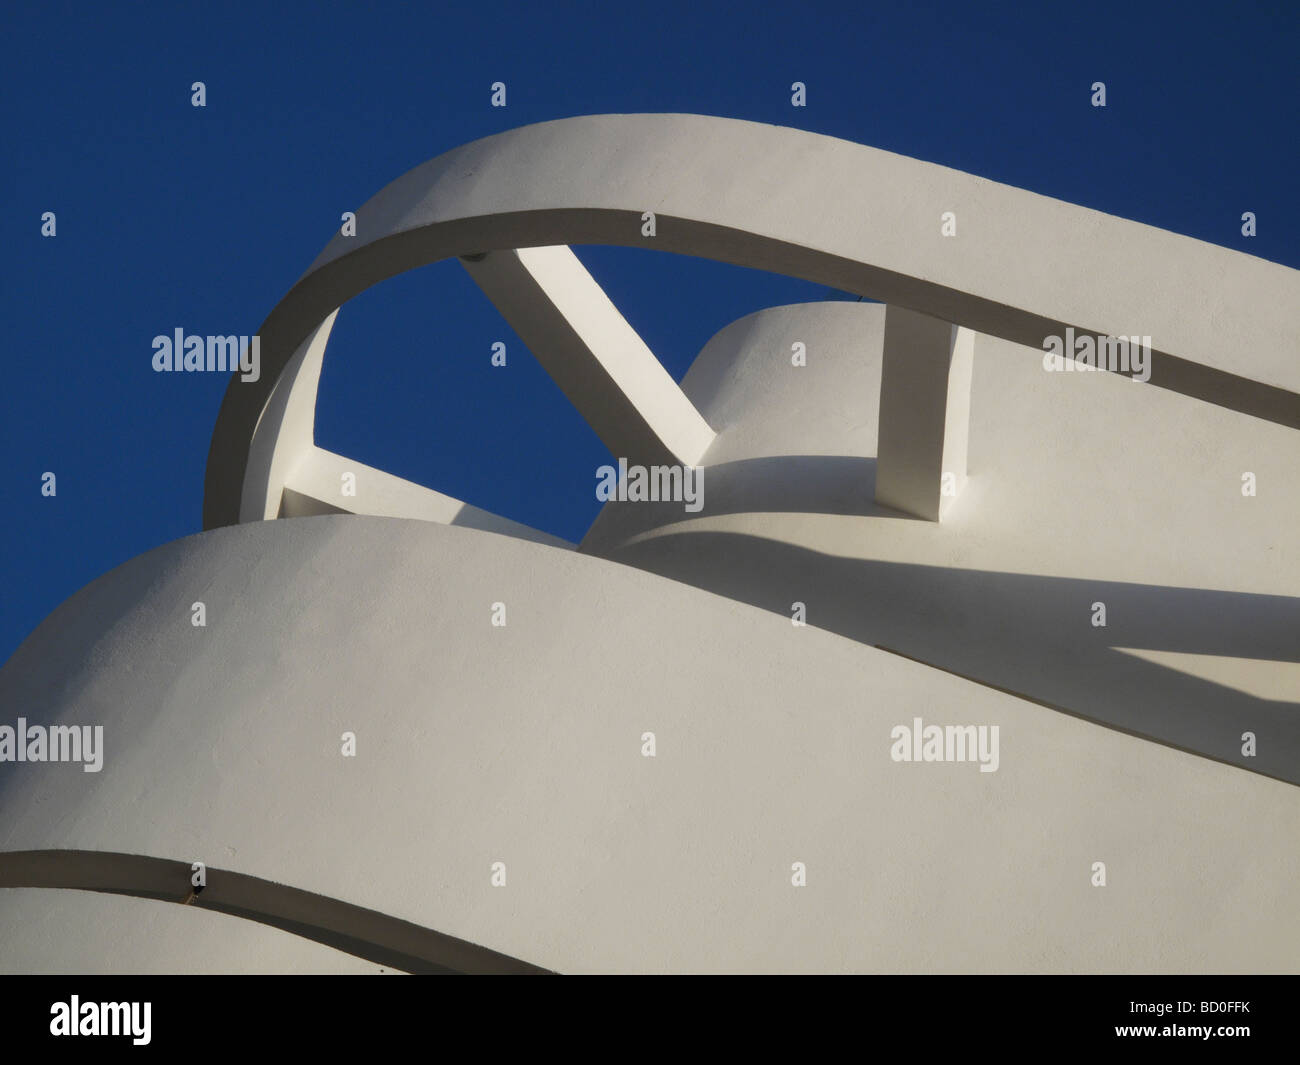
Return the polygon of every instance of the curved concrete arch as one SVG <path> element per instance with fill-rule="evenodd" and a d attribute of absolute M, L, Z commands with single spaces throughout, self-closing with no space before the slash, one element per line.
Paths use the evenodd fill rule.
<path fill-rule="evenodd" d="M 452 257 L 579 243 L 647 246 L 778 272 L 873 298 L 954 325 L 1034 347 L 1067 328 L 1095 336 L 1151 335 L 1151 384 L 1294 428 L 1300 426 L 1300 333 L 1293 310 L 1300 304 L 1300 272 L 1232 251 L 944 168 L 823 135 L 751 122 L 694 115 L 609 115 L 564 119 L 500 133 L 439 156 L 395 180 L 357 211 L 357 237 L 336 236 L 259 329 L 263 366 L 258 382 L 232 380 L 217 418 L 205 478 L 204 526 L 237 523 L 251 441 L 277 382 L 299 346 L 348 298 L 401 271 Z M 646 396 L 629 399 L 623 410 L 638 425 L 631 440 L 652 447 L 656 441 L 685 462 L 693 459 L 666 445 L 662 423 L 684 420 L 682 408 L 646 410 Z M 576 401 L 585 415 L 620 396 L 618 382 L 597 373 Z M 943 237 L 939 218 L 950 210 L 958 219 L 959 236 Z M 554 365 L 572 366 L 573 348 L 562 342 Z M 544 301 L 553 298 L 545 279 L 527 265 Z M 655 236 L 641 235 L 645 211 L 656 214 Z"/>
<path fill-rule="evenodd" d="M 209 884 L 197 894 L 190 889 L 191 863 L 128 853 L 76 850 L 0 852 L 0 888 L 79 889 L 196 906 L 274 927 L 361 958 L 412 973 L 543 974 L 549 971 L 478 945 L 376 911 L 253 876 L 222 869 L 208 868 Z"/>

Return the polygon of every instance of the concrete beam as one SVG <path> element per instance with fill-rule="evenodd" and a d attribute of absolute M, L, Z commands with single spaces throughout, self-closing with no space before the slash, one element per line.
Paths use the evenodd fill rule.
<path fill-rule="evenodd" d="M 974 339 L 973 331 L 891 304 L 886 311 L 882 365 L 875 493 L 876 502 L 931 521 L 940 521 L 943 510 L 958 495 L 966 480 L 966 462 Z"/>
<path fill-rule="evenodd" d="M 280 494 L 277 512 L 270 517 L 297 517 L 330 513 L 347 513 L 412 519 L 479 529 L 572 551 L 575 545 L 560 538 L 466 503 L 458 499 L 343 456 L 312 446 L 287 474 Z M 353 491 L 354 495 L 343 495 L 345 476 Z"/>
<path fill-rule="evenodd" d="M 570 249 L 563 245 L 500 251 L 462 258 L 462 264 L 614 456 L 646 463 L 662 462 L 698 465 L 715 434 L 654 355 Z"/>
<path fill-rule="evenodd" d="M 896 305 L 1041 351 L 1048 335 L 1151 335 L 1150 384 L 1293 428 L 1300 428 L 1300 331 L 1293 310 L 1300 298 L 1300 272 L 1260 259 L 934 165 L 817 134 L 757 123 L 692 115 L 609 115 L 568 118 L 504 132 L 449 152 L 399 177 L 358 210 L 356 236 L 337 235 L 261 326 L 262 375 L 256 383 L 234 380 L 227 390 L 210 447 L 204 501 L 205 528 L 237 521 L 250 441 L 276 381 L 300 345 L 334 309 L 370 286 L 409 269 L 447 258 L 510 249 L 589 243 L 657 248 L 780 273 Z M 959 221 L 958 235 L 944 236 L 939 216 L 951 212 Z M 658 220 L 654 238 L 642 237 L 642 216 L 651 210 Z"/>
<path fill-rule="evenodd" d="M 243 480 L 239 518 L 241 522 L 275 519 L 280 513 L 284 486 L 296 467 L 314 448 L 314 416 L 324 353 L 338 312 L 336 308 L 300 345 L 277 382 L 253 434 Z"/>

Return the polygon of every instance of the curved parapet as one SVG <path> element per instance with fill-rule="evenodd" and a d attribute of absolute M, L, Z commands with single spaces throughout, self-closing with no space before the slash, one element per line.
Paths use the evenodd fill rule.
<path fill-rule="evenodd" d="M 712 433 L 563 245 L 587 243 L 653 247 L 801 277 L 904 308 L 934 320 L 1040 349 L 1045 336 L 1151 337 L 1151 384 L 1294 428 L 1300 427 L 1299 274 L 1282 266 L 962 173 L 818 134 L 744 121 L 691 115 L 624 115 L 569 118 L 501 133 L 444 154 L 392 182 L 357 212 L 356 236 L 337 235 L 259 329 L 263 370 L 257 382 L 232 381 L 219 415 L 207 466 L 203 524 L 208 528 L 239 521 L 254 432 L 277 383 L 296 353 L 344 302 L 379 281 L 420 265 L 459 256 L 614 453 L 694 463 Z M 940 218 L 950 212 L 957 220 L 957 236 L 944 236 Z"/>
<path fill-rule="evenodd" d="M 337 515 L 239 525 L 171 542 L 108 573 L 58 608 L 0 671 L 0 720 L 104 726 L 104 760 L 99 773 L 74 765 L 0 763 L 0 869 L 30 850 L 171 856 L 169 891 L 183 891 L 186 862 L 207 861 L 214 901 L 222 870 L 320 895 L 554 971 L 1269 971 L 1293 969 L 1300 945 L 1287 888 L 1300 873 L 1295 849 L 1263 842 L 1296 838 L 1300 817 L 1290 786 L 1089 724 L 885 652 L 601 558 L 428 522 Z M 897 728 L 924 725 L 999 729 L 983 760 L 931 765 L 897 760 Z M 0 940 L 7 969 L 38 970 L 48 946 L 34 933 L 36 894 L 0 892 Z M 221 964 L 200 954 L 174 958 L 172 937 L 158 943 L 153 971 L 206 971 Z M 85 956 L 111 958 L 123 929 L 110 924 L 86 929 Z M 208 626 L 190 625 L 193 589 L 204 588 Z M 1089 883 L 1094 861 L 1110 870 L 1105 892 Z M 508 606 L 508 625 L 490 624 L 496 601 Z M 356 757 L 341 754 L 342 733 L 354 733 Z M 793 863 L 805 866 L 807 887 L 792 886 Z M 271 956 L 247 959 L 248 968 L 277 968 Z"/>

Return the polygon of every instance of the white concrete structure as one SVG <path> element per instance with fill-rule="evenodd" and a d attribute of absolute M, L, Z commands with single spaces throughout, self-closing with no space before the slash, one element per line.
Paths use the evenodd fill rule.
<path fill-rule="evenodd" d="M 1300 274 L 1279 266 L 948 170 L 809 133 L 697 116 L 598 116 L 530 126 L 466 146 L 410 171 L 358 211 L 358 237 L 336 237 L 263 325 L 261 380 L 231 384 L 212 440 L 203 533 L 158 548 L 107 574 L 62 605 L 0 670 L 0 721 L 104 725 L 105 767 L 0 764 L 0 968 L 10 971 L 353 971 L 359 968 L 596 971 L 1295 971 L 1300 952 L 1294 893 L 1300 820 L 1300 572 L 1296 561 Z M 706 469 L 703 510 L 668 502 L 609 502 L 578 547 L 315 447 L 311 429 L 321 362 L 338 307 L 370 283 L 455 254 L 616 456 Z M 722 329 L 677 386 L 564 244 L 651 245 L 776 270 L 882 300 L 773 307 Z M 1044 370 L 1042 340 L 1065 333 L 1152 336 L 1151 380 Z M 923 724 L 998 729 L 997 764 L 899 761 L 896 733 Z M 208 887 L 191 894 L 191 862 L 207 863 Z M 357 472 L 357 496 L 339 496 L 342 470 Z M 957 214 L 960 237 L 940 235 L 944 211 Z M 189 624 L 193 601 L 206 602 L 208 626 Z"/>

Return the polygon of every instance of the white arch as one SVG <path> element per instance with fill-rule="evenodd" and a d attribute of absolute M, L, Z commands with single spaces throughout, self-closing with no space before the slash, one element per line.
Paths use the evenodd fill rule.
<path fill-rule="evenodd" d="M 574 117 L 508 131 L 439 156 L 395 180 L 357 211 L 357 236 L 337 235 L 261 327 L 263 370 L 258 382 L 231 381 L 208 455 L 204 522 L 207 527 L 238 521 L 253 434 L 279 378 L 301 344 L 349 297 L 398 272 L 445 258 L 578 243 L 648 246 L 789 274 L 894 304 L 933 319 L 1037 347 L 1049 333 L 1152 337 L 1151 384 L 1293 427 L 1300 427 L 1300 333 L 1293 310 L 1300 305 L 1300 273 L 1259 259 L 940 167 L 818 134 L 749 122 L 688 114 Z M 630 328 L 598 300 L 563 300 L 563 252 L 513 259 L 485 258 L 475 275 L 531 335 L 536 351 L 592 425 L 622 426 L 615 450 L 687 461 L 704 433 L 678 393 L 657 384 L 642 351 L 605 346 Z M 957 236 L 942 235 L 939 218 L 949 211 L 957 217 Z M 655 237 L 642 236 L 644 213 L 656 214 Z M 527 282 L 526 291 L 503 298 L 509 279 Z M 948 373 L 930 383 L 945 399 Z"/>

